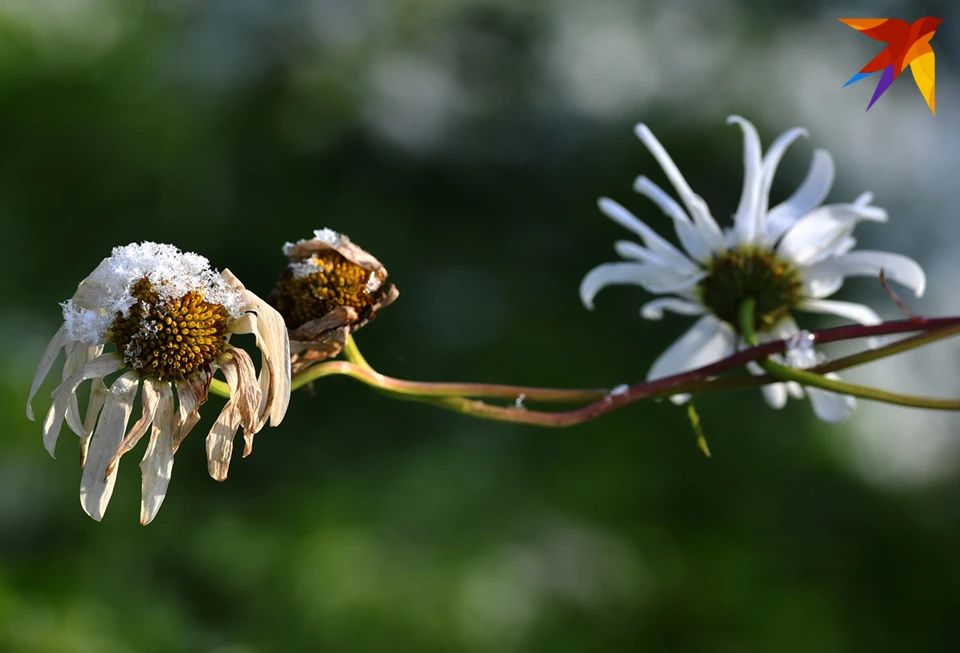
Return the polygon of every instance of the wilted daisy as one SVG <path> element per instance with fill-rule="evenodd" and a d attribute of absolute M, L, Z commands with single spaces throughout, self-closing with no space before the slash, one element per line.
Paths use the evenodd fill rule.
<path fill-rule="evenodd" d="M 198 421 L 215 369 L 221 370 L 232 393 L 206 439 L 209 473 L 218 480 L 226 478 L 235 433 L 243 425 L 246 456 L 254 435 L 269 421 L 271 426 L 279 425 L 286 411 L 290 393 L 289 345 L 282 319 L 274 309 L 243 286 L 229 270 L 217 275 L 203 256 L 182 252 L 170 245 L 146 242 L 116 248 L 79 286 L 73 297 L 62 304 L 64 322 L 44 352 L 31 388 L 27 406 L 27 417 L 34 419 L 31 402 L 62 348 L 66 354 L 61 383 L 52 394 L 53 402 L 43 423 L 43 440 L 52 456 L 63 421 L 81 438 L 81 505 L 90 516 L 100 521 L 112 495 L 120 460 L 152 426 L 149 444 L 140 465 L 142 472 L 141 524 L 153 520 L 165 496 L 177 447 Z M 231 334 L 253 333 L 263 361 L 259 376 L 248 353 L 230 345 Z M 79 412 L 78 390 L 85 381 L 93 382 L 84 416 Z M 143 415 L 127 430 L 138 389 L 141 397 Z"/>
<path fill-rule="evenodd" d="M 373 319 L 379 310 L 396 300 L 399 293 L 393 284 L 386 283 L 388 271 L 376 258 L 350 241 L 347 236 L 328 229 L 314 231 L 314 238 L 285 244 L 282 251 L 291 261 L 268 300 L 286 320 L 294 356 L 293 369 L 294 373 L 312 364 L 338 354 L 346 343 L 347 336 Z"/>
<path fill-rule="evenodd" d="M 888 279 L 901 283 L 921 296 L 925 285 L 925 273 L 915 261 L 899 254 L 854 249 L 853 231 L 860 221 L 886 222 L 887 212 L 871 204 L 872 195 L 866 192 L 852 203 L 820 205 L 831 189 L 835 168 L 828 152 L 816 149 L 807 177 L 787 200 L 769 209 L 769 193 L 778 164 L 791 143 L 807 132 L 798 128 L 783 133 L 764 155 L 755 126 L 738 116 L 730 116 L 728 124 L 737 123 L 744 134 L 744 185 L 732 228 L 721 229 L 701 197 L 694 193 L 662 145 L 644 124 L 637 125 L 635 133 L 654 156 L 681 199 L 683 207 L 644 175 L 637 178 L 634 189 L 655 203 L 672 222 L 684 252 L 668 242 L 621 205 L 604 197 L 598 202 L 602 213 L 639 236 L 644 245 L 626 241 L 616 242 L 615 251 L 627 261 L 599 265 L 586 275 L 579 290 L 584 304 L 592 309 L 594 297 L 603 286 L 633 283 L 660 297 L 641 307 L 642 317 L 659 320 L 665 310 L 701 318 L 653 363 L 647 378 L 657 379 L 706 365 L 730 355 L 741 343 L 737 314 L 742 302 L 750 297 L 756 301 L 755 328 L 763 340 L 788 339 L 799 332 L 792 316 L 795 310 L 834 314 L 867 325 L 881 322 L 877 312 L 862 304 L 825 299 L 839 290 L 847 276 L 878 276 L 883 269 Z M 816 414 L 825 421 L 840 421 L 854 407 L 854 399 L 807 387 Z M 774 383 L 762 389 L 771 406 L 783 407 L 789 394 L 802 398 L 804 389 L 795 384 Z"/>

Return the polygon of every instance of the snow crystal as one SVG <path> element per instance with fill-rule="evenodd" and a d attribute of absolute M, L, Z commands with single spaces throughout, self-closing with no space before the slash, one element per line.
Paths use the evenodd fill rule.
<path fill-rule="evenodd" d="M 313 240 L 318 240 L 333 247 L 338 247 L 341 243 L 341 234 L 329 228 L 325 228 L 318 230 L 314 230 L 314 237 L 311 239 L 305 239 L 301 240 L 296 243 L 286 242 L 282 248 L 283 254 L 288 256 L 292 248 L 299 244 Z"/>
<path fill-rule="evenodd" d="M 629 389 L 629 385 L 625 384 L 621 384 L 613 388 L 608 392 L 608 396 L 613 397 L 622 395 L 626 393 Z"/>
<path fill-rule="evenodd" d="M 240 293 L 228 287 L 216 271 L 210 268 L 208 259 L 194 253 L 184 253 L 172 245 L 149 242 L 142 242 L 114 248 L 111 254 L 82 283 L 88 291 L 76 300 L 72 299 L 62 303 L 64 322 L 69 337 L 74 340 L 89 343 L 103 343 L 117 313 L 128 317 L 129 310 L 137 301 L 131 294 L 132 285 L 146 277 L 162 300 L 178 299 L 191 291 L 202 291 L 207 302 L 223 305 L 234 318 L 241 314 L 244 301 Z"/>
<path fill-rule="evenodd" d="M 289 267 L 293 274 L 294 278 L 301 278 L 306 277 L 323 270 L 323 267 L 315 257 L 310 257 L 312 258 L 302 261 L 290 263 Z"/>
<path fill-rule="evenodd" d="M 382 280 L 375 274 L 371 274 L 366 283 L 366 289 L 369 293 L 373 293 L 377 291 L 382 285 Z"/>
<path fill-rule="evenodd" d="M 341 237 L 339 233 L 328 228 L 322 228 L 324 229 L 314 231 L 314 239 L 335 247 L 339 245 Z"/>
<path fill-rule="evenodd" d="M 787 364 L 795 368 L 804 369 L 816 366 L 822 362 L 822 357 L 814 348 L 814 336 L 809 331 L 803 330 L 793 335 L 787 340 L 785 352 Z"/>

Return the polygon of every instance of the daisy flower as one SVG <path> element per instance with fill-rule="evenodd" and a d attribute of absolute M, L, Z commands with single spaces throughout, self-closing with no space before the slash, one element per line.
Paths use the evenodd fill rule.
<path fill-rule="evenodd" d="M 62 349 L 66 356 L 61 383 L 52 393 L 53 402 L 43 423 L 43 442 L 52 457 L 64 419 L 81 440 L 81 506 L 93 519 L 101 520 L 112 495 L 120 459 L 153 427 L 142 463 L 141 523 L 148 524 L 155 516 L 167 492 L 176 449 L 198 421 L 215 370 L 221 370 L 232 392 L 207 437 L 208 470 L 217 481 L 226 478 L 235 433 L 243 425 L 246 456 L 250 451 L 253 435 L 267 423 L 278 426 L 285 414 L 290 396 L 290 353 L 282 317 L 227 270 L 217 275 L 205 258 L 168 245 L 146 242 L 117 248 L 81 283 L 73 297 L 62 304 L 63 323 L 42 356 L 27 402 L 27 417 L 34 419 L 31 403 Z M 229 343 L 232 334 L 253 333 L 263 358 L 259 379 L 250 355 Z M 77 390 L 87 381 L 92 382 L 86 410 L 81 417 Z M 141 397 L 142 415 L 128 430 L 138 390 Z"/>
<path fill-rule="evenodd" d="M 635 133 L 658 162 L 679 197 L 683 206 L 644 175 L 635 179 L 634 190 L 651 200 L 672 222 L 682 249 L 676 247 L 615 201 L 602 197 L 598 206 L 605 215 L 636 234 L 643 244 L 618 240 L 614 249 L 625 261 L 598 265 L 585 276 L 579 290 L 584 305 L 592 310 L 594 297 L 605 285 L 634 284 L 659 297 L 641 307 L 641 316 L 654 321 L 662 318 L 664 311 L 699 317 L 692 327 L 654 361 L 647 378 L 651 380 L 691 370 L 727 357 L 742 345 L 738 324 L 738 310 L 745 298 L 756 300 L 755 327 L 762 340 L 789 339 L 800 333 L 793 316 L 795 310 L 834 314 L 869 326 L 882 321 L 875 311 L 862 304 L 827 299 L 841 288 L 846 278 L 854 276 L 878 276 L 880 272 L 922 296 L 926 275 L 916 261 L 896 253 L 856 250 L 853 232 L 860 221 L 886 222 L 887 211 L 871 204 L 872 195 L 866 192 L 851 203 L 822 205 L 832 186 L 835 166 L 828 152 L 816 149 L 807 177 L 787 200 L 769 209 L 769 193 L 778 164 L 791 143 L 808 132 L 796 127 L 779 136 L 764 155 L 755 126 L 737 115 L 726 122 L 740 126 L 744 139 L 744 185 L 731 228 L 721 229 L 702 198 L 695 194 L 662 145 L 644 123 L 636 126 Z M 854 399 L 813 388 L 806 389 L 816 415 L 826 422 L 843 420 L 854 406 Z M 785 405 L 788 395 L 803 397 L 804 389 L 794 383 L 775 383 L 762 388 L 767 402 L 776 409 Z M 753 364 L 750 371 L 760 373 L 759 366 Z"/>

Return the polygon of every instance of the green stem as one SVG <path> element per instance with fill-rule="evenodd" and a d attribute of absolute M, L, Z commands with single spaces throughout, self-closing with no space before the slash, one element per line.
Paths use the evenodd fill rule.
<path fill-rule="evenodd" d="M 212 379 L 209 388 L 209 393 L 229 399 L 230 395 L 229 387 L 227 383 L 218 379 Z"/>
<path fill-rule="evenodd" d="M 758 359 L 758 364 L 771 375 L 782 381 L 794 381 L 806 386 L 816 387 L 833 392 L 886 403 L 921 408 L 945 410 L 960 410 L 960 400 L 927 398 L 895 393 L 827 378 L 816 373 L 779 364 L 769 359 Z M 741 304 L 739 316 L 741 332 L 748 345 L 758 346 L 758 338 L 754 328 L 755 299 L 747 299 Z"/>
<path fill-rule="evenodd" d="M 372 371 L 374 369 L 366 360 L 360 351 L 352 335 L 353 334 L 348 334 L 343 351 L 345 358 L 351 362 L 361 367 Z"/>
<path fill-rule="evenodd" d="M 359 354 L 359 350 L 354 346 L 350 353 L 345 346 L 344 351 L 349 361 L 330 361 L 313 365 L 295 377 L 291 384 L 293 390 L 320 378 L 334 374 L 345 374 L 391 394 L 406 397 L 436 398 L 451 397 L 474 397 L 495 398 L 513 401 L 521 398 L 534 402 L 577 403 L 602 399 L 608 392 L 603 389 L 559 389 L 474 383 L 447 383 L 410 381 L 387 376 L 376 371 Z M 363 370 L 364 374 L 360 377 L 355 370 Z"/>

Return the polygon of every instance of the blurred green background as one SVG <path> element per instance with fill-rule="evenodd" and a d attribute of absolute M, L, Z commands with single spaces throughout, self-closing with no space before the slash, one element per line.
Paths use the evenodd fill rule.
<path fill-rule="evenodd" d="M 814 146 L 832 150 L 839 166 L 832 201 L 848 201 L 870 187 L 892 215 L 890 225 L 861 227 L 861 243 L 911 254 L 928 269 L 931 291 L 913 305 L 926 312 L 955 313 L 955 224 L 957 10 L 951 3 L 777 3 L 508 0 L 154 0 L 2 0 L 0 4 L 0 263 L 4 309 L 0 318 L 0 651 L 14 653 L 133 652 L 440 651 L 946 651 L 958 645 L 960 498 L 955 417 L 863 404 L 844 426 L 818 424 L 804 401 L 773 412 L 754 390 L 703 397 L 697 402 L 714 458 L 699 453 L 683 410 L 666 403 L 642 403 L 579 427 L 557 431 L 479 421 L 385 398 L 348 379 L 329 379 L 295 396 L 284 424 L 259 434 L 252 457 L 235 460 L 223 485 L 207 477 L 202 440 L 222 399 L 212 397 L 204 420 L 181 447 L 168 497 L 153 525 L 138 526 L 140 447 L 124 465 L 110 509 L 99 525 L 78 506 L 79 469 L 66 431 L 53 461 L 22 410 L 36 362 L 59 323 L 58 305 L 115 245 L 151 239 L 201 253 L 265 296 L 285 263 L 279 247 L 325 226 L 344 232 L 385 263 L 401 297 L 357 336 L 365 355 L 380 371 L 405 378 L 604 388 L 642 379 L 650 363 L 691 321 L 674 315 L 656 324 L 639 318 L 640 288 L 606 289 L 589 313 L 576 295 L 581 277 L 596 264 L 614 260 L 613 240 L 632 237 L 596 211 L 596 197 L 610 195 L 668 234 L 668 223 L 629 187 L 641 172 L 667 186 L 653 159 L 631 134 L 637 120 L 648 123 L 722 222 L 735 209 L 742 179 L 741 135 L 723 121 L 733 111 L 756 122 L 765 144 L 790 126 L 808 126 L 812 135 L 789 152 L 773 192 L 782 199 L 801 181 Z M 932 118 L 911 80 L 900 81 L 865 115 L 872 87 L 839 87 L 881 47 L 836 21 L 837 16 L 897 16 L 911 21 L 927 13 L 947 18 L 936 37 L 939 115 Z M 948 396 L 960 394 L 956 349 L 942 348 L 871 372 L 873 382 Z M 868 279 L 840 295 L 875 300 L 889 318 L 898 313 Z M 837 322 L 804 320 L 808 328 Z"/>

